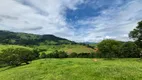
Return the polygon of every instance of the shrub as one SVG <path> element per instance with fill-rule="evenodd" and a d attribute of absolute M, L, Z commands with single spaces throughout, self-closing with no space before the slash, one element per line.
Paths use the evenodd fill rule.
<path fill-rule="evenodd" d="M 54 51 L 53 53 L 47 54 L 47 58 L 67 58 L 68 56 L 66 52 L 62 51 Z"/>
<path fill-rule="evenodd" d="M 88 58 L 89 57 L 89 53 L 81 53 L 77 55 L 77 57 L 82 58 Z"/>
<path fill-rule="evenodd" d="M 42 58 L 46 58 L 48 56 L 43 52 L 42 52 L 39 57 Z"/>
<path fill-rule="evenodd" d="M 24 63 L 29 64 L 29 60 L 30 61 L 36 58 L 36 57 L 33 52 L 33 51 L 25 47 L 15 47 L 17 48 L 12 47 L 10 48 L 9 48 L 2 50 L 2 53 L 0 55 L 0 60 L 4 63 L 8 64 L 9 65 L 14 65 L 17 66 L 22 64 L 20 63 Z"/>
<path fill-rule="evenodd" d="M 67 58 L 68 56 L 66 52 L 62 51 L 60 51 L 59 53 L 58 51 L 59 58 Z"/>
<path fill-rule="evenodd" d="M 57 50 L 52 53 L 46 55 L 47 58 L 59 58 L 58 51 Z"/>
<path fill-rule="evenodd" d="M 40 54 L 40 53 L 39 49 L 35 48 L 34 47 L 33 52 L 36 58 L 39 58 Z"/>
<path fill-rule="evenodd" d="M 90 53 L 89 56 L 89 58 L 92 58 L 97 57 L 96 54 L 97 53 Z"/>
<path fill-rule="evenodd" d="M 70 56 L 67 57 L 72 58 L 76 58 L 77 57 L 77 53 L 74 52 L 68 55 Z"/>

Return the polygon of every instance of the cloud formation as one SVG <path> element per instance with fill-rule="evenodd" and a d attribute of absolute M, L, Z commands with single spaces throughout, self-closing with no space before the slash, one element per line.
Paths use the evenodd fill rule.
<path fill-rule="evenodd" d="M 110 2 L 106 2 L 106 0 L 93 0 L 95 1 L 89 0 L 0 0 L 0 30 L 8 30 L 13 31 L 24 32 L 40 34 L 53 34 L 57 36 L 65 38 L 79 42 L 98 42 L 104 39 L 109 38 L 126 41 L 129 40 L 127 34 L 128 36 L 129 31 L 133 29 L 136 25 L 138 21 L 142 20 L 142 1 L 140 0 L 110 0 Z M 67 17 L 67 15 L 71 14 L 74 13 L 71 18 Z M 73 12 L 69 12 L 70 9 Z"/>

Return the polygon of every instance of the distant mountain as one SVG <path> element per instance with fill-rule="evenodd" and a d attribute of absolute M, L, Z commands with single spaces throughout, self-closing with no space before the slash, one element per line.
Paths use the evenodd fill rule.
<path fill-rule="evenodd" d="M 9 44 L 24 45 L 53 45 L 68 44 L 77 44 L 75 42 L 62 38 L 54 36 L 55 35 L 41 35 L 33 34 L 25 33 L 13 32 L 0 30 L 0 44 Z"/>

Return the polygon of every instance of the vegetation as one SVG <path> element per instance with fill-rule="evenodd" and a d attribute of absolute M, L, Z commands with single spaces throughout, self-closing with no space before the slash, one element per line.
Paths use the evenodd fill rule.
<path fill-rule="evenodd" d="M 139 59 L 119 59 L 111 60 L 97 59 L 96 61 L 93 59 L 85 59 L 73 58 L 75 59 L 70 58 L 68 59 L 44 59 L 32 61 L 31 64 L 27 65 L 20 66 L 15 68 L 6 67 L 2 68 L 0 68 L 0 80 L 141 80 L 142 78 L 142 61 L 139 61 Z"/>
<path fill-rule="evenodd" d="M 23 63 L 29 64 L 29 61 L 31 61 L 35 59 L 36 59 L 37 55 L 36 53 L 32 53 L 34 52 L 28 48 L 24 47 L 18 47 L 14 48 L 16 47 L 10 47 L 12 48 L 8 48 L 1 51 L 0 55 L 0 59 L 1 63 L 9 65 L 10 65 L 14 66 L 12 65 L 16 66 L 21 65 Z"/>
<path fill-rule="evenodd" d="M 140 56 L 140 50 L 138 46 L 133 42 L 127 42 L 123 43 L 120 47 L 120 48 L 118 56 L 122 58 L 139 58 Z"/>
<path fill-rule="evenodd" d="M 132 31 L 129 33 L 130 38 L 133 38 L 134 39 L 136 44 L 141 48 L 142 48 L 142 21 L 140 21 L 139 23 L 138 21 L 138 26 Z"/>
<path fill-rule="evenodd" d="M 98 52 L 98 56 L 104 58 L 140 58 L 140 50 L 138 46 L 133 42 L 128 41 L 130 42 L 122 42 L 110 39 L 106 39 L 108 40 L 104 40 L 98 44 L 98 47 L 99 51 Z"/>
<path fill-rule="evenodd" d="M 41 44 L 48 45 L 53 45 L 68 44 L 77 44 L 75 42 L 67 40 L 67 39 L 60 38 L 53 35 L 40 35 L 32 34 L 24 33 L 20 33 L 5 31 L 0 31 L 0 35 L 1 33 L 0 38 L 0 44 L 6 44 L 21 45 L 25 45 L 23 46 L 28 45 L 32 46 L 35 45 L 43 45 Z"/>
<path fill-rule="evenodd" d="M 105 40 L 104 40 L 98 44 L 98 46 L 100 57 L 107 58 L 113 58 L 117 57 L 117 56 L 119 52 L 119 48 L 121 44 L 120 42 L 115 40 L 109 39 Z"/>

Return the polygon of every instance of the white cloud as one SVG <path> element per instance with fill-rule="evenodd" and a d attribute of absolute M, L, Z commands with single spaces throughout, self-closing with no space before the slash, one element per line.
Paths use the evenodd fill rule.
<path fill-rule="evenodd" d="M 75 24 L 71 24 L 67 22 L 66 21 L 66 16 L 65 18 L 66 13 L 66 9 L 76 10 L 78 9 L 77 5 L 78 5 L 85 2 L 86 4 L 87 0 L 82 0 L 0 0 L 0 30 L 8 30 L 15 31 L 32 33 L 43 34 L 52 34 L 72 40 L 80 42 L 87 41 L 98 42 L 102 40 L 107 38 L 111 38 L 124 41 L 129 40 L 127 35 L 131 29 L 132 30 L 136 25 L 136 23 L 142 19 L 142 1 L 140 0 L 132 0 L 127 3 L 124 5 L 118 7 L 116 6 L 113 8 L 114 5 L 111 7 L 100 12 L 100 15 L 95 17 L 89 18 L 75 22 Z M 122 0 L 118 0 L 113 4 L 118 5 L 122 4 Z M 101 3 L 97 3 L 98 4 L 93 6 L 95 7 L 102 7 Z M 73 27 L 77 25 L 81 25 L 79 26 L 80 28 L 78 29 Z M 108 3 L 104 5 L 109 5 Z M 93 3 L 91 6 L 96 3 Z"/>
<path fill-rule="evenodd" d="M 75 34 L 71 31 L 71 30 L 69 26 L 65 20 L 65 10 L 68 8 L 74 10 L 78 8 L 75 6 L 83 2 L 83 0 L 73 0 L 75 1 L 69 0 L 33 0 L 0 0 L 0 27 L 1 25 L 0 29 L 4 29 L 14 31 L 27 32 L 31 33 L 44 34 L 54 34 L 58 36 L 65 37 L 69 37 L 67 36 Z M 58 34 L 62 34 L 63 35 L 60 35 Z"/>
<path fill-rule="evenodd" d="M 128 37 L 128 33 L 133 29 L 136 27 L 138 21 L 142 20 L 142 14 L 141 16 L 142 12 L 142 1 L 140 0 L 133 0 L 135 1 L 130 1 L 130 2 L 122 6 L 118 7 L 111 8 L 103 10 L 99 16 L 86 19 L 78 21 L 76 24 L 81 24 L 85 26 L 88 26 L 89 29 L 87 31 L 83 31 L 85 32 L 84 35 L 85 39 L 81 41 L 86 41 L 99 42 L 104 39 L 108 38 L 120 40 L 125 41 L 131 40 Z"/>

